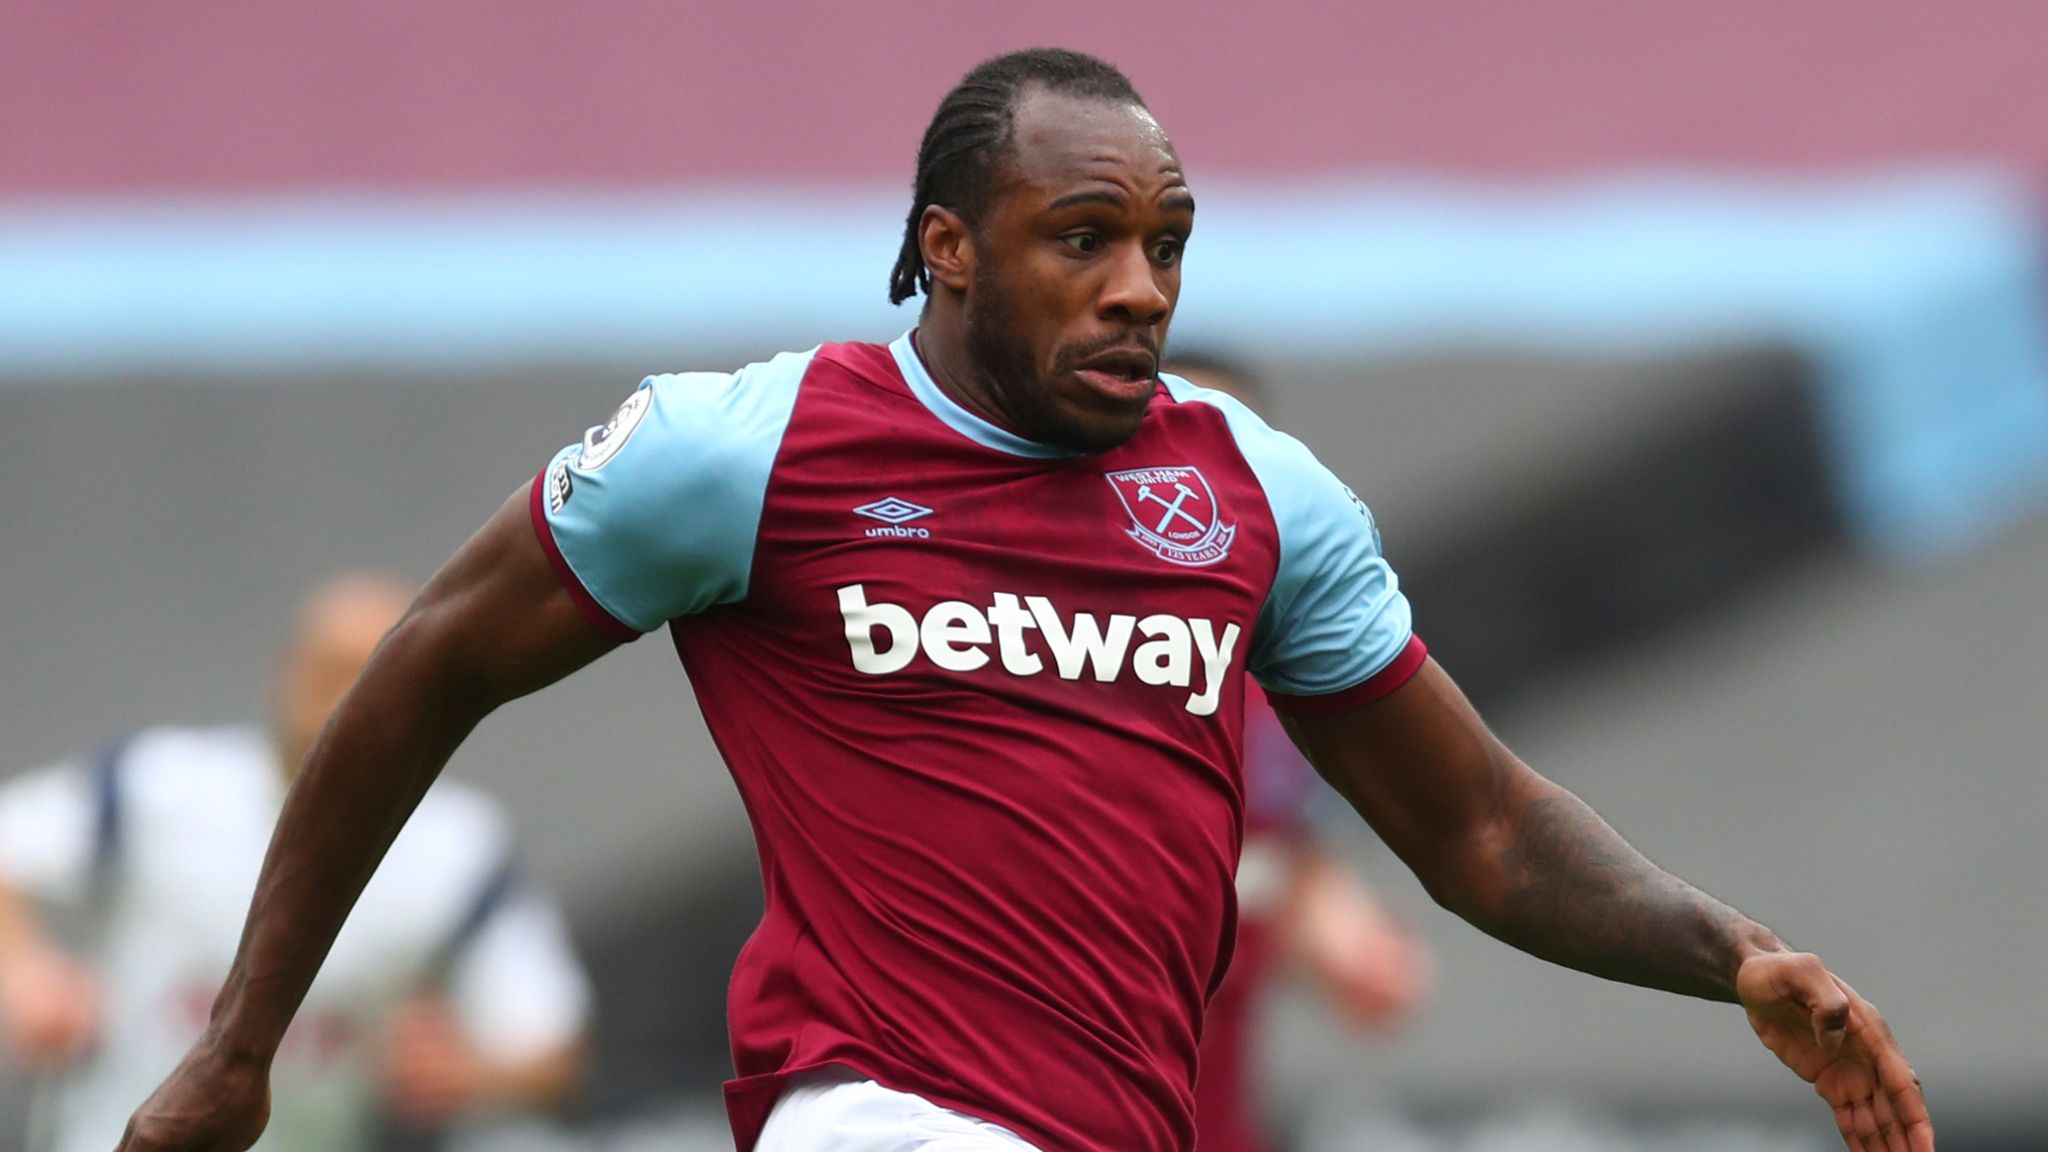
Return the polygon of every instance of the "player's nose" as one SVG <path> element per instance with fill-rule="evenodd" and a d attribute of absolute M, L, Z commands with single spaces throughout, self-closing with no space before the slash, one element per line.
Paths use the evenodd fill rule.
<path fill-rule="evenodd" d="M 1155 265 L 1141 244 L 1120 245 L 1111 262 L 1098 304 L 1099 311 L 1106 317 L 1117 317 L 1145 328 L 1166 322 L 1174 302 L 1162 282 L 1162 270 Z"/>

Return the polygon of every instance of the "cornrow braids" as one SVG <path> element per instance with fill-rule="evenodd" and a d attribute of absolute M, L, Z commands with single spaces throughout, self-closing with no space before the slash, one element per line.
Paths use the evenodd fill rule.
<path fill-rule="evenodd" d="M 1012 145 L 1013 113 L 1020 94 L 1034 85 L 1064 95 L 1098 98 L 1145 106 L 1141 97 L 1118 68 L 1093 56 L 1058 48 L 1035 48 L 996 56 L 976 66 L 944 97 L 924 133 L 918 155 L 912 206 L 907 217 L 901 250 L 890 279 L 890 303 L 898 304 L 921 292 L 930 293 L 931 278 L 920 247 L 920 223 L 926 208 L 935 204 L 956 212 L 972 226 L 979 223 L 993 178 Z"/>

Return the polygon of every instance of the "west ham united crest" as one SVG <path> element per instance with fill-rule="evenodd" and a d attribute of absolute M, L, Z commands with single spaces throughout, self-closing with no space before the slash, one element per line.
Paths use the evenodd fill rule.
<path fill-rule="evenodd" d="M 1207 566 L 1225 558 L 1234 539 L 1237 526 L 1224 523 L 1212 490 L 1198 468 L 1188 467 L 1130 469 L 1105 474 L 1131 518 L 1128 535 L 1166 561 L 1187 566 Z"/>

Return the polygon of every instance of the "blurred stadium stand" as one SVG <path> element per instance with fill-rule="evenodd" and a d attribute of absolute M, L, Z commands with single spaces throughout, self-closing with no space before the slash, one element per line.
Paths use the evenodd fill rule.
<path fill-rule="evenodd" d="M 1725 169 L 1820 172 L 1945 157 L 1995 158 L 2033 176 L 2048 173 L 2048 137 L 2039 132 L 2039 45 L 2048 39 L 2048 11 L 2021 3 L 1875 7 L 1852 0 L 1735 0 L 1707 9 L 1602 0 L 1542 7 L 1478 0 L 1449 13 L 1423 0 L 1363 5 L 1304 0 L 1277 11 L 1224 3 L 1144 0 L 1107 9 L 1067 0 L 973 12 L 923 0 L 881 0 L 857 6 L 788 0 L 733 5 L 614 0 L 601 13 L 558 1 L 508 10 L 487 0 L 447 0 L 426 10 L 394 0 L 369 0 L 338 10 L 227 0 L 137 9 L 16 0 L 0 54 L 2 189 L 30 193 L 372 186 L 413 190 L 483 185 L 649 184 L 760 179 L 802 185 L 869 177 L 907 184 L 907 165 L 938 94 L 979 57 L 1034 43 L 1058 43 L 1120 60 L 1168 123 L 1194 171 L 1272 178 L 1319 172 L 1424 171 L 1491 177 L 1561 174 L 1679 161 Z"/>
<path fill-rule="evenodd" d="M 1203 203 L 1179 335 L 1245 354 L 1275 383 L 1277 413 L 1371 502 L 1417 603 L 1420 629 L 1524 755 L 1585 795 L 1652 855 L 1831 957 L 1889 1012 L 1928 1084 L 1948 1149 L 2031 1149 L 2048 1123 L 2042 811 L 2048 810 L 2048 617 L 2038 606 L 2048 565 L 2048 367 L 2041 294 L 2048 7 L 1873 7 L 1842 0 L 1716 6 L 1301 3 L 1283 20 L 1250 6 L 1056 3 L 961 13 L 932 3 L 692 5 L 351 4 L 346 12 L 236 1 L 126 10 L 34 0 L 10 6 L 0 60 L 0 298 L 0 772 L 12 772 L 144 723 L 251 717 L 290 604 L 322 572 L 371 560 L 421 574 L 648 370 L 731 366 L 790 344 L 895 334 L 911 320 L 882 302 L 918 132 L 942 90 L 981 54 L 1055 40 L 1122 62 L 1178 140 Z M 565 891 L 600 983 L 599 1076 L 575 1124 L 493 1136 L 497 1149 L 726 1147 L 715 1113 L 726 967 L 758 908 L 744 819 L 659 637 L 493 719 L 453 768 L 503 794 L 524 822 L 532 864 Z M 1424 923 L 1442 960 L 1437 1006 L 1402 1043 L 1359 1051 L 1298 1003 L 1278 1013 L 1274 1099 L 1306 1150 L 1826 1148 L 1827 1123 L 1726 1010 L 1598 984 L 1514 955 L 1437 912 L 1361 831 L 1351 847 Z"/>

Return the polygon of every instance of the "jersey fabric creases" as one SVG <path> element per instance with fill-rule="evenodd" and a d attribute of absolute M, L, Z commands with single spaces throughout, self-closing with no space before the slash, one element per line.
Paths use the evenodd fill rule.
<path fill-rule="evenodd" d="M 738 1146 L 748 1150 L 789 1077 L 835 1065 L 1008 1129 L 1045 1148 L 1177 1152 L 1193 1147 L 1192 1094 L 1201 1011 L 1229 963 L 1244 806 L 1240 758 L 1246 672 L 1259 678 L 1281 710 L 1338 710 L 1392 691 L 1422 664 L 1423 650 L 1366 508 L 1305 449 L 1231 399 L 1167 376 L 1135 437 L 1109 452 L 1079 456 L 1023 439 L 958 406 L 928 376 L 910 332 L 890 345 L 834 344 L 722 373 L 650 377 L 613 418 L 558 454 L 533 482 L 530 507 L 541 543 L 586 617 L 619 640 L 667 626 L 754 824 L 767 907 L 734 972 L 728 1011 L 736 1074 L 726 1093 Z"/>

